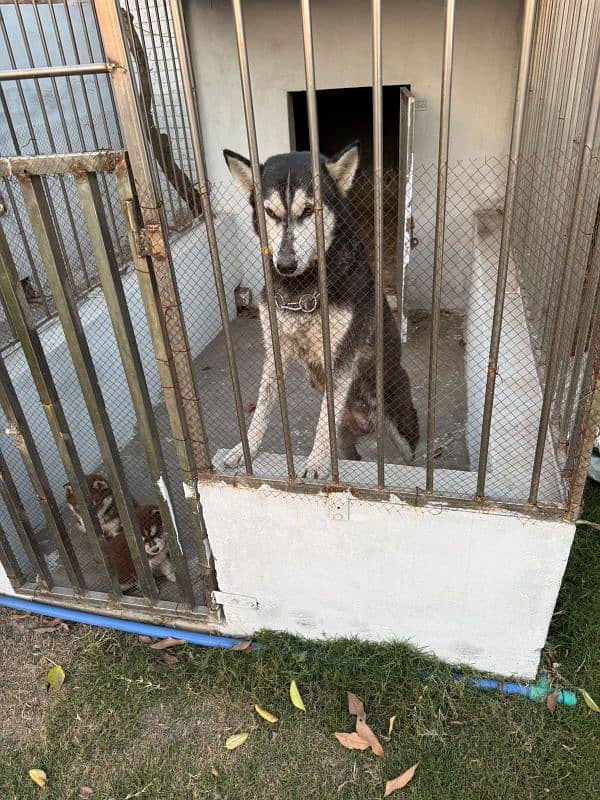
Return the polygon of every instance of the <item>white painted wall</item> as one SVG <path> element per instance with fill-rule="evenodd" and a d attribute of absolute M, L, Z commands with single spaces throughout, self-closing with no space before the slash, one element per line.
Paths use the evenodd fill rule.
<path fill-rule="evenodd" d="M 247 636 L 263 628 L 286 631 L 311 638 L 350 636 L 376 641 L 404 640 L 445 660 L 505 675 L 534 678 L 573 537 L 574 526 L 558 522 L 542 522 L 510 514 L 487 514 L 444 508 L 415 508 L 406 504 L 359 501 L 346 494 L 349 511 L 346 521 L 332 520 L 331 502 L 339 496 L 302 496 L 265 488 L 258 491 L 216 484 L 201 485 L 201 495 L 217 568 L 220 590 L 257 600 L 257 609 L 227 603 L 228 633 Z"/>
<path fill-rule="evenodd" d="M 501 169 L 489 185 L 473 161 L 502 157 L 508 152 L 511 115 L 519 44 L 520 0 L 467 0 L 457 4 L 450 154 L 450 164 L 461 168 L 451 171 L 449 191 L 465 186 L 463 202 L 449 204 L 447 224 L 449 249 L 444 272 L 443 301 L 445 308 L 464 310 L 466 302 L 465 277 L 468 273 L 469 224 L 465 226 L 462 208 L 488 207 L 491 194 L 500 202 L 505 178 Z M 422 186 L 416 185 L 414 209 L 417 235 L 421 242 L 407 276 L 406 301 L 409 307 L 429 307 L 431 292 L 431 270 L 435 208 L 435 174 L 424 169 L 437 161 L 440 81 L 443 28 L 443 4 L 438 0 L 422 0 L 416 3 L 403 0 L 383 2 L 383 44 L 384 84 L 409 84 L 417 99 L 414 148 L 416 176 L 422 175 Z M 222 154 L 223 147 L 248 153 L 231 7 L 225 0 L 184 0 L 184 4 L 197 80 L 209 178 L 216 183 L 230 180 Z M 254 0 L 244 6 L 260 156 L 264 158 L 290 149 L 287 92 L 305 89 L 299 4 L 293 0 Z M 312 2 L 317 85 L 321 89 L 371 85 L 370 26 L 370 4 L 364 0 L 316 0 Z M 256 243 L 246 268 L 246 282 L 256 292 L 262 284 L 258 247 Z M 244 215 L 243 205 L 234 194 L 238 214 Z"/>

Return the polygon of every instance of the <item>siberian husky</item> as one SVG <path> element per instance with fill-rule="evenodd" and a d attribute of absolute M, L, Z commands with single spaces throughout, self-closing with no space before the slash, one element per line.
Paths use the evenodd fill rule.
<path fill-rule="evenodd" d="M 375 335 L 375 299 L 373 275 L 365 248 L 354 230 L 347 198 L 357 172 L 360 154 L 359 143 L 355 141 L 331 158 L 320 157 L 330 334 L 333 369 L 334 408 L 340 456 L 344 459 L 360 460 L 356 439 L 375 430 L 376 412 Z M 301 362 L 314 386 L 324 392 L 324 369 L 310 152 L 291 152 L 270 157 L 261 167 L 261 179 L 282 358 L 284 370 L 293 359 Z M 417 414 L 412 402 L 409 378 L 400 363 L 401 342 L 397 328 L 388 306 L 384 300 L 384 409 L 386 430 L 407 461 L 412 460 L 419 437 Z M 266 296 L 264 287 L 258 304 L 265 346 L 265 357 L 256 408 L 248 432 L 251 455 L 255 456 L 261 445 L 277 395 L 277 377 L 273 358 Z M 327 400 L 324 395 L 312 450 L 299 474 L 311 478 L 325 478 L 330 470 Z M 250 204 L 254 227 L 258 232 L 256 209 L 250 163 L 243 155 L 225 149 L 224 156 L 231 173 Z M 225 466 L 233 468 L 244 462 L 240 443 L 225 455 Z"/>

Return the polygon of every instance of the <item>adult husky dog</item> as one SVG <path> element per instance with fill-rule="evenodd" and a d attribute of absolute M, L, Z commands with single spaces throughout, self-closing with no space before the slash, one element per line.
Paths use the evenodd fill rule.
<path fill-rule="evenodd" d="M 354 231 L 346 198 L 355 177 L 359 161 L 359 142 L 354 142 L 331 158 L 321 157 L 323 213 L 333 375 L 334 408 L 340 455 L 346 459 L 360 459 L 356 446 L 356 438 L 374 431 L 376 409 L 374 281 L 365 248 Z M 260 169 L 283 365 L 285 369 L 294 358 L 303 365 L 315 387 L 324 392 L 323 346 L 320 315 L 316 238 L 310 156 L 309 152 L 293 152 L 270 157 Z M 398 447 L 412 460 L 418 440 L 418 418 L 412 403 L 409 377 L 400 364 L 400 337 L 388 306 L 384 299 L 384 411 L 387 431 Z M 258 302 L 265 346 L 265 358 L 256 408 L 248 432 L 251 454 L 255 455 L 260 447 L 277 394 L 277 379 L 273 357 L 265 289 Z M 312 450 L 303 468 L 303 477 L 324 478 L 330 470 L 327 400 L 324 395 Z M 243 191 L 252 209 L 254 228 L 258 231 L 250 161 L 241 155 L 225 149 L 224 156 L 232 175 Z M 225 456 L 225 466 L 235 467 L 244 460 L 240 443 Z"/>

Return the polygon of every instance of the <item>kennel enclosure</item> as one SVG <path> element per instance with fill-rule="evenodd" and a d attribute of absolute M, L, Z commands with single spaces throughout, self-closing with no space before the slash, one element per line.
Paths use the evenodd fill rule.
<path fill-rule="evenodd" d="M 0 4 L 1 261 L 0 400 L 5 417 L 0 446 L 2 592 L 124 616 L 245 636 L 267 627 L 312 636 L 353 635 L 376 640 L 404 638 L 445 658 L 505 674 L 534 675 L 570 547 L 598 421 L 600 259 L 596 245 L 598 202 L 599 8 L 590 0 L 418 4 L 294 2 L 78 2 Z M 361 161 L 347 198 L 354 230 L 370 255 L 374 281 L 377 412 L 371 436 L 358 443 L 360 462 L 338 456 L 325 227 L 317 152 L 332 156 L 342 134 L 362 141 Z M 270 242 L 259 178 L 261 161 L 297 146 L 309 146 L 319 289 L 317 346 L 324 352 L 324 399 L 310 386 L 301 368 L 281 362 L 282 330 L 272 289 Z M 392 311 L 404 344 L 394 363 L 407 369 L 422 430 L 412 464 L 392 448 L 383 424 L 383 303 Z M 138 585 L 124 594 L 113 571 L 82 476 L 95 471 L 109 477 L 138 577 Z M 178 581 L 172 585 L 151 575 L 132 500 L 158 503 Z M 266 347 L 280 377 L 271 422 L 257 453 L 249 434 Z M 248 200 L 229 177 L 222 150 L 230 147 L 250 157 L 258 225 L 254 233 Z M 329 474 L 314 480 L 300 478 L 320 414 L 328 431 Z M 66 478 L 76 486 L 87 523 L 85 534 L 77 531 L 62 498 Z M 255 303 L 265 282 L 273 340 L 263 344 Z M 234 470 L 224 465 L 225 454 L 241 441 L 246 462 Z"/>

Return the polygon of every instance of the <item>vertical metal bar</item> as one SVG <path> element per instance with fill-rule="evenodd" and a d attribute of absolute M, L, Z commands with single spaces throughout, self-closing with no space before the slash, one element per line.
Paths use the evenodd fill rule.
<path fill-rule="evenodd" d="M 204 153 L 201 123 L 198 108 L 195 80 L 180 0 L 169 0 L 174 33 L 180 66 L 183 90 L 190 127 L 190 134 L 204 223 L 208 242 L 221 318 L 234 399 L 243 452 L 246 474 L 253 475 L 252 463 L 234 346 L 232 337 L 223 276 L 204 161 Z"/>
<path fill-rule="evenodd" d="M 182 478 L 186 486 L 185 494 L 200 562 L 206 606 L 219 614 L 211 593 L 217 586 L 214 562 L 206 529 L 198 486 L 198 471 L 209 472 L 211 468 L 200 404 L 196 392 L 189 344 L 183 318 L 174 268 L 168 243 L 166 218 L 157 196 L 158 179 L 150 152 L 138 95 L 131 74 L 131 62 L 123 30 L 123 21 L 115 2 L 93 1 L 107 59 L 120 66 L 111 73 L 115 98 L 118 104 L 121 126 L 127 145 L 128 155 L 136 181 L 137 197 L 133 194 L 126 169 L 121 169 L 115 172 L 120 194 L 131 223 L 143 222 L 151 257 L 139 253 L 139 243 L 128 225 L 128 234 L 146 313 Z"/>
<path fill-rule="evenodd" d="M 0 494 L 6 506 L 24 551 L 39 582 L 50 592 L 54 585 L 54 581 L 36 537 L 7 464 L 0 450 Z M 7 393 L 3 390 L 6 383 L 6 368 L 0 355 L 0 402 L 4 408 L 7 403 Z M 15 431 L 15 436 L 20 434 Z"/>
<path fill-rule="evenodd" d="M 513 113 L 509 161 L 506 186 L 498 268 L 487 373 L 486 390 L 483 410 L 476 496 L 479 500 L 484 497 L 489 445 L 502 325 L 507 280 L 514 207 L 514 199 L 519 163 L 523 121 L 527 94 L 536 0 L 526 0 L 524 8 L 518 73 Z"/>
<path fill-rule="evenodd" d="M 68 292 L 67 268 L 61 257 L 56 241 L 56 234 L 51 221 L 41 176 L 19 177 L 21 188 L 39 250 L 46 268 L 48 282 L 54 298 L 66 341 L 108 476 L 122 526 L 136 571 L 141 591 L 149 601 L 155 601 L 159 596 L 150 565 L 144 551 L 131 495 L 126 485 L 125 476 L 112 425 L 106 410 L 98 378 L 73 296 Z"/>
<path fill-rule="evenodd" d="M 84 173 L 76 177 L 76 183 L 107 307 L 118 346 L 153 484 L 158 488 L 158 503 L 168 542 L 170 557 L 174 564 L 178 585 L 184 599 L 192 608 L 195 604 L 194 593 L 183 550 L 179 538 L 179 525 L 175 513 L 168 473 L 161 446 L 159 434 L 130 315 L 122 285 L 99 189 L 96 173 Z"/>
<path fill-rule="evenodd" d="M 321 186 L 320 153 L 313 44 L 311 9 L 310 0 L 300 0 L 301 8 L 306 90 L 313 190 L 314 217 L 317 247 L 320 309 L 328 422 L 332 483 L 339 483 L 339 470 L 337 448 L 337 435 L 334 399 L 333 366 L 329 322 L 325 240 L 323 217 L 323 206 Z"/>
<path fill-rule="evenodd" d="M 435 419 L 437 396 L 437 368 L 443 265 L 449 142 L 454 36 L 455 0 L 446 0 L 443 57 L 441 84 L 439 142 L 437 177 L 436 218 L 432 291 L 432 314 L 429 365 L 428 394 L 428 415 L 426 469 L 426 492 L 433 493 L 434 468 Z"/>
<path fill-rule="evenodd" d="M 253 183 L 253 189 L 261 252 L 274 362 L 277 378 L 278 394 L 288 474 L 290 481 L 295 478 L 291 438 L 283 369 L 271 270 L 271 255 L 267 233 L 261 181 L 261 173 L 257 140 L 245 29 L 241 0 L 232 0 L 242 94 Z"/>
<path fill-rule="evenodd" d="M 553 327 L 551 345 L 547 361 L 548 366 L 537 438 L 535 455 L 533 464 L 529 498 L 531 505 L 536 503 L 552 404 L 555 392 L 557 375 L 559 366 L 558 357 L 563 324 L 568 299 L 572 265 L 576 243 L 577 222 L 581 218 L 588 180 L 592 151 L 600 106 L 600 46 L 597 46 L 595 61 L 596 74 L 593 94 L 587 111 L 586 130 L 578 161 L 575 197 L 569 221 L 567 245 L 557 303 L 556 314 Z"/>
<path fill-rule="evenodd" d="M 25 577 L 21 569 L 17 559 L 11 547 L 5 530 L 0 525 L 0 561 L 14 589 L 19 588 L 25 581 Z"/>
<path fill-rule="evenodd" d="M 402 335 L 405 272 L 405 240 L 407 230 L 406 225 L 406 193 L 408 177 L 408 133 L 409 99 L 402 86 L 399 93 L 399 152 L 398 201 L 396 258 L 396 297 L 399 329 Z"/>
<path fill-rule="evenodd" d="M 72 484 L 89 539 L 91 551 L 98 564 L 108 592 L 117 600 L 121 594 L 119 582 L 109 569 L 109 561 L 100 543 L 104 538 L 94 509 L 79 458 L 50 370 L 47 360 L 28 307 L 5 236 L 0 225 L 0 293 L 25 357 L 57 448 L 69 480 Z M 24 411 L 22 409 L 3 362 L 0 357 L 0 403 L 8 420 L 20 434 L 15 440 L 55 543 L 72 584 L 79 593 L 84 586 L 82 574 L 48 480 Z"/>
<path fill-rule="evenodd" d="M 383 98 L 382 58 L 381 0 L 371 0 L 372 67 L 373 147 L 374 209 L 374 239 L 375 315 L 375 359 L 376 381 L 376 430 L 377 452 L 377 488 L 384 488 L 385 483 L 384 416 L 384 342 L 383 329 L 384 323 L 383 262 L 383 154 L 382 110 Z"/>

